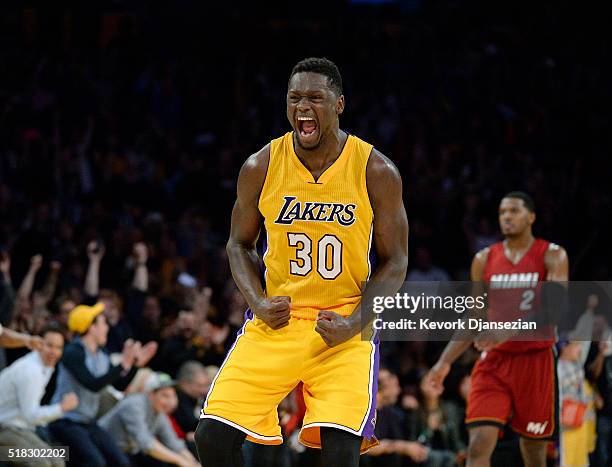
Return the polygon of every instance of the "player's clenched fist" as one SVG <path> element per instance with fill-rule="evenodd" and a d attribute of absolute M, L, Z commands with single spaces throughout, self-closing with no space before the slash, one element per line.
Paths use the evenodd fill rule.
<path fill-rule="evenodd" d="M 290 318 L 291 299 L 287 296 L 274 296 L 262 299 L 253 309 L 254 314 L 273 329 L 278 329 L 287 325 Z"/>
<path fill-rule="evenodd" d="M 317 318 L 317 324 L 315 328 L 315 331 L 320 334 L 324 341 L 329 347 L 333 347 L 347 341 L 355 335 L 358 331 L 351 322 L 349 318 L 340 315 L 334 312 L 326 311 L 320 311 Z"/>

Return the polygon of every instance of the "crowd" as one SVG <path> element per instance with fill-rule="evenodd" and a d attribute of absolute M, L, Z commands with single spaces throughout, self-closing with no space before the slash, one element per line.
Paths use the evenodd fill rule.
<path fill-rule="evenodd" d="M 201 400 L 243 321 L 245 302 L 232 281 L 224 248 L 239 166 L 249 154 L 288 129 L 283 117 L 286 79 L 293 64 L 306 55 L 327 55 L 339 64 L 345 83 L 347 105 L 342 127 L 373 143 L 396 163 L 402 174 L 411 229 L 409 280 L 465 279 L 472 254 L 498 239 L 496 213 L 500 194 L 522 188 L 534 196 L 537 210 L 536 234 L 567 247 L 573 280 L 608 280 L 611 262 L 606 233 L 611 230 L 609 181 L 610 72 L 603 19 L 586 10 L 544 2 L 523 10 L 503 1 L 494 12 L 486 1 L 398 2 L 401 6 L 372 7 L 344 2 L 325 4 L 325 17 L 301 10 L 296 19 L 282 9 L 248 6 L 241 12 L 187 0 L 176 7 L 98 2 L 87 7 L 7 6 L 0 24 L 0 164 L 0 344 L 0 360 L 0 442 L 70 444 L 76 463 L 81 446 L 91 462 L 193 464 L 192 437 Z M 362 460 L 366 465 L 453 465 L 463 460 L 467 441 L 462 417 L 476 351 L 468 352 L 454 369 L 443 394 L 432 394 L 420 381 L 441 350 L 441 343 L 400 342 L 382 346 L 377 434 L 382 444 Z M 587 348 L 566 339 L 561 355 L 562 389 L 585 410 L 573 437 L 588 446 L 593 465 L 605 465 L 612 443 L 612 352 L 603 336 Z M 317 455 L 295 442 L 303 406 L 298 387 L 278 408 L 287 444 L 278 451 L 278 465 L 312 465 Z M 517 438 L 507 430 L 496 451 L 493 465 L 512 465 L 518 454 Z"/>

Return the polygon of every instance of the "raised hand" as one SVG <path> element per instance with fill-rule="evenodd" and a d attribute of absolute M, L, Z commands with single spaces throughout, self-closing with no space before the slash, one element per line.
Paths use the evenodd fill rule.
<path fill-rule="evenodd" d="M 54 260 L 55 261 L 51 261 L 50 266 L 51 273 L 58 274 L 62 266 L 61 262 Z"/>
<path fill-rule="evenodd" d="M 32 257 L 30 263 L 30 271 L 35 272 L 39 270 L 42 265 L 43 259 L 42 255 L 38 254 Z"/>
<path fill-rule="evenodd" d="M 122 351 L 122 357 L 121 364 L 125 370 L 129 370 L 134 364 L 136 357 L 136 342 L 132 339 L 127 339 L 124 344 Z M 140 343 L 138 347 L 140 349 Z"/>
<path fill-rule="evenodd" d="M 158 349 L 158 343 L 154 341 L 151 341 L 146 344 L 140 348 L 136 354 L 135 363 L 139 368 L 146 366 L 147 364 L 153 357 L 156 353 Z"/>
<path fill-rule="evenodd" d="M 134 258 L 137 264 L 146 264 L 148 257 L 148 248 L 144 242 L 139 242 L 134 244 L 133 248 L 133 252 Z"/>
<path fill-rule="evenodd" d="M 4 276 L 8 278 L 10 273 L 10 270 L 11 262 L 9 253 L 5 251 L 1 252 L 0 253 L 0 273 L 4 275 Z"/>
<path fill-rule="evenodd" d="M 104 246 L 99 243 L 100 242 L 94 240 L 89 242 L 87 246 L 87 254 L 90 261 L 94 262 L 100 262 L 105 254 L 105 250 Z"/>
<path fill-rule="evenodd" d="M 205 318 L 207 314 L 210 307 L 210 301 L 213 291 L 212 287 L 204 287 L 200 292 L 196 294 L 194 304 L 194 310 L 200 317 Z"/>

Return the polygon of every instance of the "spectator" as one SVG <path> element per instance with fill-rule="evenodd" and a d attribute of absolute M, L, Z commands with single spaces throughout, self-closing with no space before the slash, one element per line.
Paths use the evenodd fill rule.
<path fill-rule="evenodd" d="M 64 338 L 60 329 L 57 325 L 48 325 L 42 330 L 41 335 L 44 342 L 42 350 L 31 352 L 17 360 L 9 367 L 0 372 L 0 445 L 21 448 L 31 448 L 44 449 L 50 447 L 35 432 L 36 427 L 59 418 L 66 412 L 75 408 L 78 404 L 78 398 L 75 393 L 68 393 L 63 396 L 61 402 L 52 405 L 44 406 L 39 405 L 55 367 L 62 355 L 64 344 Z M 38 459 L 24 465 L 64 466 L 64 462 L 60 460 L 52 460 Z"/>
<path fill-rule="evenodd" d="M 68 320 L 69 328 L 79 335 L 67 346 L 60 364 L 56 389 L 51 402 L 58 402 L 66 393 L 75 392 L 79 397 L 79 405 L 73 410 L 69 411 L 60 419 L 49 425 L 51 435 L 61 443 L 70 447 L 71 460 L 78 465 L 92 465 L 96 466 L 111 465 L 129 465 L 129 460 L 118 448 L 109 434 L 97 424 L 95 418 L 99 408 L 100 393 L 106 385 L 113 384 L 119 389 L 124 389 L 135 374 L 136 368 L 146 365 L 158 348 L 156 343 L 150 343 L 142 347 L 139 342 L 127 341 L 122 352 L 120 365 L 113 365 L 107 353 L 102 350 L 107 341 L 108 325 L 103 314 L 104 308 L 102 302 L 92 306 L 80 305 L 70 312 Z"/>
<path fill-rule="evenodd" d="M 126 320 L 136 338 L 142 341 L 160 341 L 161 314 L 162 312 L 158 297 L 149 293 L 149 273 L 147 265 L 148 259 L 148 249 L 144 243 L 138 242 L 133 245 L 132 252 L 132 256 L 129 261 L 134 270 L 132 284 L 127 296 L 125 314 Z"/>
<path fill-rule="evenodd" d="M 405 413 L 400 408 L 396 406 L 401 390 L 397 376 L 387 369 L 381 369 L 379 373 L 377 397 L 377 419 L 375 434 L 381 444 L 368 451 L 369 463 L 372 467 L 378 466 L 391 467 L 403 465 L 403 457 L 409 457 L 414 463 L 421 463 L 426 461 L 430 450 L 421 443 L 407 440 Z"/>
<path fill-rule="evenodd" d="M 456 465 L 456 458 L 464 459 L 466 447 L 461 438 L 460 427 L 463 421 L 460 417 L 459 412 L 454 405 L 441 399 L 442 391 L 433 389 L 422 378 L 419 388 L 419 406 L 415 433 L 417 441 L 430 448 L 428 459 L 425 465 L 432 466 L 449 466 Z"/>
<path fill-rule="evenodd" d="M 119 295 L 113 290 L 104 289 L 100 291 L 99 299 L 105 306 L 105 314 L 107 318 L 109 326 L 108 342 L 105 348 L 111 353 L 120 353 L 125 342 L 133 337 L 132 329 L 124 318 L 121 307 L 122 305 Z"/>
<path fill-rule="evenodd" d="M 88 266 L 85 281 L 84 288 L 85 302 L 95 302 L 99 294 L 99 279 L 101 262 L 105 253 L 105 246 L 98 241 L 90 241 L 87 246 Z"/>
<path fill-rule="evenodd" d="M 159 461 L 179 466 L 190 467 L 199 465 L 195 458 L 191 455 L 184 442 L 179 439 L 173 429 L 168 415 L 177 408 L 177 396 L 174 388 L 175 382 L 166 373 L 154 373 L 145 384 L 145 393 L 135 394 L 129 396 L 124 399 L 100 420 L 100 425 L 110 433 L 124 452 L 129 453 L 134 464 L 141 466 L 159 465 Z"/>
<path fill-rule="evenodd" d="M 10 257 L 8 253 L 4 251 L 0 251 L 0 325 L 7 325 L 11 322 L 15 298 L 15 292 L 12 285 L 10 274 L 10 268 L 11 266 Z"/>
<path fill-rule="evenodd" d="M 27 272 L 22 281 L 17 291 L 16 296 L 15 309 L 13 313 L 12 327 L 18 331 L 31 333 L 33 329 L 33 310 L 32 293 L 36 276 L 42 265 L 43 258 L 40 254 L 32 256 L 30 260 L 30 265 Z"/>
<path fill-rule="evenodd" d="M 172 417 L 180 429 L 187 440 L 192 441 L 194 432 L 199 421 L 200 410 L 202 406 L 203 399 L 207 394 L 211 384 L 212 378 L 209 371 L 200 363 L 196 361 L 186 361 L 180 368 L 177 374 L 177 386 L 176 391 L 178 399 L 177 409 L 173 412 Z"/>
<path fill-rule="evenodd" d="M 206 351 L 203 340 L 198 337 L 198 320 L 194 312 L 188 311 L 181 311 L 175 323 L 175 335 L 166 340 L 160 352 L 160 358 L 164 363 L 163 368 L 168 374 L 175 375 L 183 362 L 203 359 Z"/>
<path fill-rule="evenodd" d="M 433 265 L 429 249 L 422 247 L 416 248 L 415 261 L 416 268 L 412 269 L 408 274 L 406 280 L 411 281 L 434 282 L 443 281 L 447 281 L 450 279 L 448 273 L 442 269 Z"/>
<path fill-rule="evenodd" d="M 584 363 L 586 356 L 583 342 L 577 340 L 561 342 L 557 345 L 561 350 L 558 365 L 558 375 L 561 406 L 561 467 L 585 467 L 589 465 L 589 453 L 595 449 L 595 441 L 594 424 L 587 423 L 587 419 L 594 419 L 594 402 L 593 391 L 585 380 Z"/>
<path fill-rule="evenodd" d="M 594 382 L 601 398 L 597 408 L 597 441 L 596 448 L 595 465 L 608 466 L 612 460 L 612 333 L 608 328 L 604 333 L 601 341 L 591 346 L 590 354 L 587 360 L 587 371 L 589 375 L 589 379 Z"/>

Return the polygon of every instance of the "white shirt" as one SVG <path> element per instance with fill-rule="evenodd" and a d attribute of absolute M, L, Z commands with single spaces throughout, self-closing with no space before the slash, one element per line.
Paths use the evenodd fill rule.
<path fill-rule="evenodd" d="M 53 368 L 44 365 L 38 352 L 33 351 L 17 360 L 11 365 L 0 372 L 0 425 L 9 426 L 34 430 L 35 426 L 45 424 L 61 417 L 63 413 L 60 403 L 41 407 L 40 402 L 44 395 L 45 389 L 53 372 Z"/>

